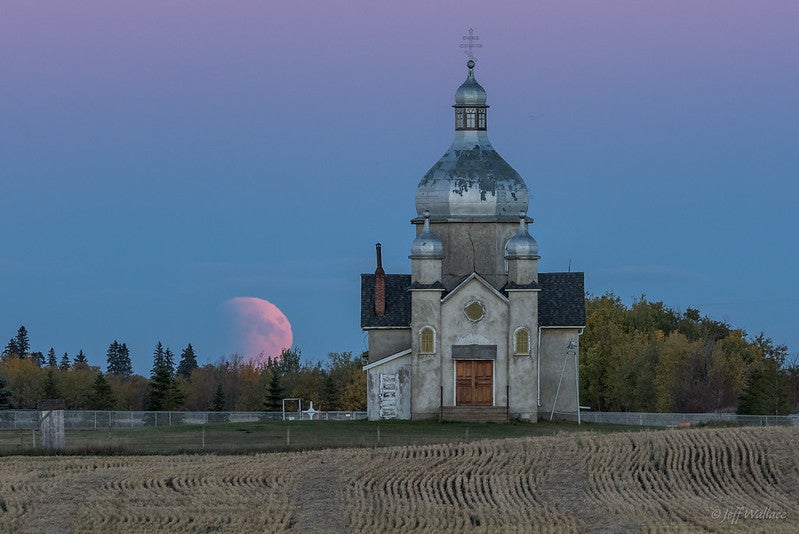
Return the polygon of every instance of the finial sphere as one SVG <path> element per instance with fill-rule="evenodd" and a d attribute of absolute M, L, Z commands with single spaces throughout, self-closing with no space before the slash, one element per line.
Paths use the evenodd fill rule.
<path fill-rule="evenodd" d="M 428 210 L 425 210 L 423 214 L 423 217 L 427 219 L 428 218 L 430 218 L 431 214 L 432 213 Z"/>
<path fill-rule="evenodd" d="M 526 212 L 522 210 L 522 211 L 519 212 L 519 216 L 521 220 L 522 219 L 526 218 Z"/>
<path fill-rule="evenodd" d="M 467 63 L 467 67 L 470 69 L 472 69 L 475 67 L 475 63 L 474 61 L 470 59 Z"/>

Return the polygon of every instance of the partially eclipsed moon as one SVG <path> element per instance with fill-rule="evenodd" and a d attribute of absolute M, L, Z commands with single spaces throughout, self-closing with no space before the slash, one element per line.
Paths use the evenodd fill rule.
<path fill-rule="evenodd" d="M 271 303 L 262 299 L 251 297 L 235 297 L 226 302 L 227 307 L 232 311 L 234 328 L 235 342 L 242 356 L 249 361 L 264 361 L 268 358 L 275 358 L 279 357 L 283 349 L 290 349 L 293 342 L 293 336 L 290 323 L 281 310 Z"/>

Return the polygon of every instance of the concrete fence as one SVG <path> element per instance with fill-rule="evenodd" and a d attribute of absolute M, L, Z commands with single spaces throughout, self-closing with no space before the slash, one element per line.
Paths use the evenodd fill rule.
<path fill-rule="evenodd" d="M 159 412 L 145 411 L 115 411 L 65 410 L 64 415 L 64 429 L 86 429 L 135 428 L 216 423 L 231 423 L 277 421 L 284 419 L 284 412 L 202 412 L 168 411 Z M 37 426 L 40 414 L 38 410 L 1 410 L 0 415 L 0 430 L 17 429 L 31 429 Z M 336 420 L 340 421 L 366 419 L 366 412 L 350 411 L 321 411 L 314 414 L 314 420 Z M 285 413 L 285 420 L 308 420 L 308 413 L 294 411 Z"/>
<path fill-rule="evenodd" d="M 799 414 L 783 416 L 755 415 L 739 415 L 731 413 L 651 413 L 629 412 L 603 412 L 581 411 L 581 418 L 582 422 L 657 427 L 670 427 L 691 426 L 699 424 L 725 423 L 752 426 L 765 426 L 780 425 L 784 426 L 799 425 Z"/>

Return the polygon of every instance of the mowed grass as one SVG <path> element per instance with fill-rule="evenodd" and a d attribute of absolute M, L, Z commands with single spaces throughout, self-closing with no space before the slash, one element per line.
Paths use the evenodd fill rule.
<path fill-rule="evenodd" d="M 627 428 L 614 425 L 539 422 L 535 424 L 516 422 L 506 424 L 476 423 L 440 423 L 436 421 L 389 421 L 373 422 L 361 421 L 299 421 L 168 426 L 128 429 L 66 430 L 66 453 L 128 454 L 171 454 L 189 452 L 217 452 L 221 453 L 266 452 L 336 448 L 378 447 L 466 442 L 477 440 L 552 435 L 562 432 L 588 431 L 617 432 Z M 40 447 L 41 435 L 36 434 L 36 447 L 33 446 L 34 435 L 31 430 L 0 430 L 0 454 L 49 454 Z M 626 427 L 639 432 L 640 427 Z"/>
<path fill-rule="evenodd" d="M 555 435 L 478 440 L 473 442 L 377 448 L 334 449 L 271 453 L 110 456 L 9 456 L 0 458 L 0 532 L 403 532 L 724 532 L 799 532 L 799 427 L 673 429 L 654 432 L 564 432 L 554 424 Z"/>

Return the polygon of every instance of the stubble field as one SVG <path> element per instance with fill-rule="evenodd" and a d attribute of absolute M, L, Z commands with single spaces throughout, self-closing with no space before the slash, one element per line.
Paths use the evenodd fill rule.
<path fill-rule="evenodd" d="M 440 532 L 579 532 L 636 531 L 713 532 L 799 532 L 799 427 L 693 429 L 611 434 L 588 433 L 481 441 L 459 444 L 238 455 L 0 457 L 0 530 L 8 532 Z"/>

